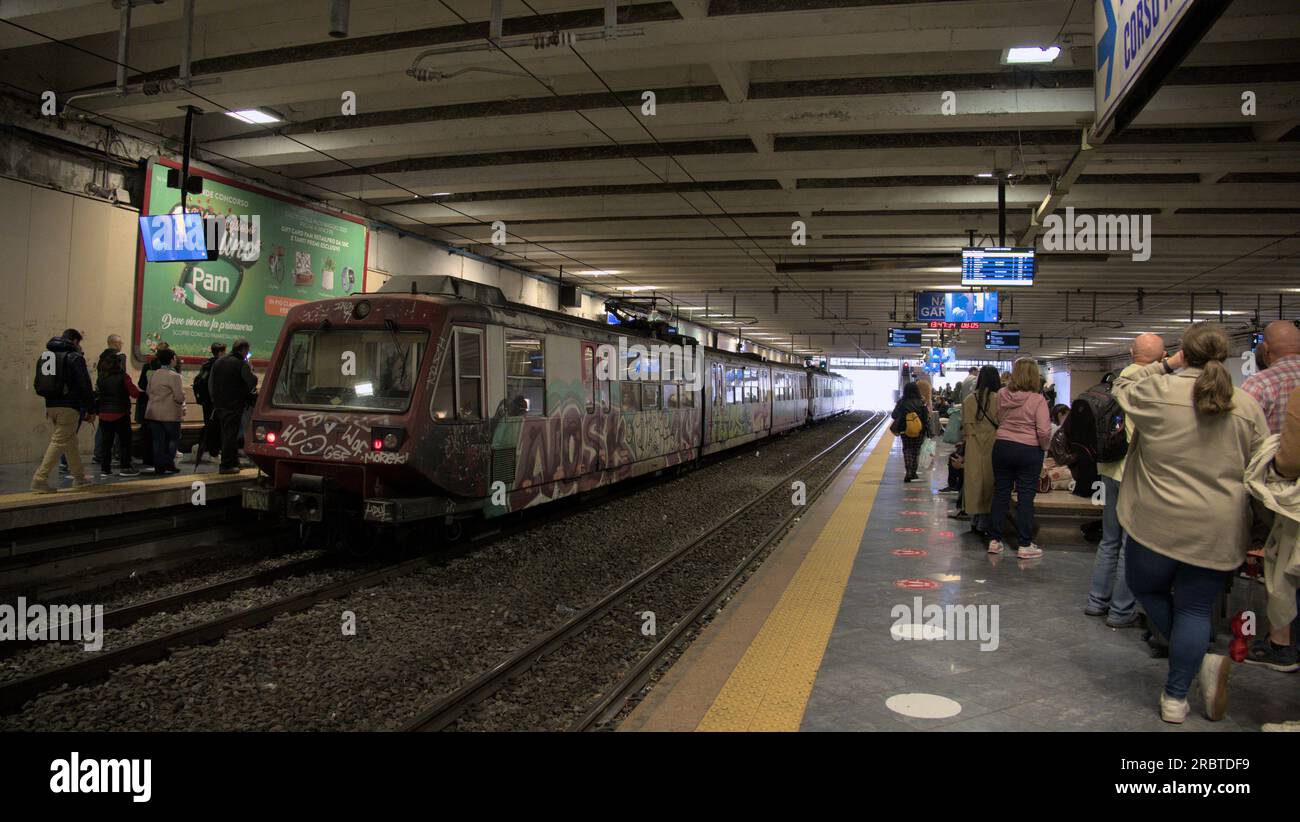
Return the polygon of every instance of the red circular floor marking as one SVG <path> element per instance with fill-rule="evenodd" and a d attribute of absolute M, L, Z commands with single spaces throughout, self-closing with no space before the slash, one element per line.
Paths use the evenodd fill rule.
<path fill-rule="evenodd" d="M 892 555 L 902 557 L 918 557 L 928 555 L 927 551 L 920 549 L 896 549 L 890 552 Z"/>
<path fill-rule="evenodd" d="M 905 533 L 923 533 L 925 529 L 917 527 L 897 527 L 893 530 L 896 532 Z"/>
<path fill-rule="evenodd" d="M 894 585 L 900 588 L 914 590 L 932 590 L 940 587 L 939 583 L 928 579 L 910 578 L 906 578 L 895 581 Z"/>
<path fill-rule="evenodd" d="M 954 532 L 950 531 L 940 531 L 936 532 L 937 536 L 950 539 L 954 537 Z"/>
<path fill-rule="evenodd" d="M 899 512 L 901 515 L 910 516 L 925 516 L 929 515 L 929 512 L 922 511 L 916 510 L 906 510 Z"/>

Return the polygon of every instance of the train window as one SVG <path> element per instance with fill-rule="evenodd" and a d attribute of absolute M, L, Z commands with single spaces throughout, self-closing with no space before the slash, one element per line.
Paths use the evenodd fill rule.
<path fill-rule="evenodd" d="M 725 389 L 723 379 L 723 368 L 721 364 L 712 364 L 712 371 L 713 377 L 712 382 L 713 404 L 716 406 L 722 405 L 725 401 Z"/>
<path fill-rule="evenodd" d="M 545 402 L 546 388 L 544 350 L 541 335 L 507 329 L 505 333 L 506 389 L 508 416 L 542 416 L 546 413 Z"/>
<path fill-rule="evenodd" d="M 765 369 L 760 372 L 760 384 L 761 390 L 760 401 L 765 403 L 771 400 L 771 376 L 769 371 Z"/>
<path fill-rule="evenodd" d="M 660 408 L 660 384 L 652 383 L 647 382 L 642 384 L 642 402 L 641 406 L 643 410 L 654 410 Z"/>
<path fill-rule="evenodd" d="M 673 383 L 666 383 L 662 386 L 663 396 L 663 407 L 667 409 L 676 409 L 680 407 L 679 398 L 680 386 Z"/>
<path fill-rule="evenodd" d="M 605 375 L 604 379 L 596 378 L 596 400 L 601 411 L 610 411 L 610 386 L 613 373 L 608 362 L 610 355 L 610 346 L 601 346 L 596 351 L 598 367 L 595 373 Z"/>
<path fill-rule="evenodd" d="M 478 421 L 482 419 L 482 373 L 481 362 L 482 332 L 478 329 L 456 328 L 454 336 L 455 348 L 456 408 L 456 418 L 465 420 Z"/>
<path fill-rule="evenodd" d="M 595 353 L 593 343 L 582 343 L 582 357 L 581 372 L 586 405 L 586 412 L 592 414 L 595 410 L 596 399 L 595 386 Z"/>
<path fill-rule="evenodd" d="M 276 406 L 347 411 L 405 412 L 409 405 L 428 337 L 425 331 L 402 331 L 382 327 L 369 329 L 298 330 L 291 335 L 286 346 L 287 358 L 279 370 L 271 402 Z"/>
<path fill-rule="evenodd" d="M 638 411 L 640 407 L 640 393 L 641 383 L 634 381 L 621 381 L 619 384 L 620 388 L 621 410 L 627 412 L 631 412 Z"/>

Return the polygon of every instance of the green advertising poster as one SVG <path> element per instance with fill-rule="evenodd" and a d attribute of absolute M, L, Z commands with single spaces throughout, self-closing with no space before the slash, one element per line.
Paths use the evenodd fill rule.
<path fill-rule="evenodd" d="M 147 262 L 143 245 L 138 250 L 135 304 L 135 346 L 145 356 L 163 341 L 185 358 L 207 358 L 211 342 L 248 338 L 255 362 L 269 360 L 288 309 L 298 304 L 362 291 L 367 249 L 367 228 L 362 220 L 316 209 L 292 199 L 214 175 L 204 168 L 191 167 L 191 174 L 203 177 L 203 193 L 188 196 L 188 210 L 238 223 L 255 242 L 241 249 L 225 244 L 218 259 L 192 262 Z M 150 164 L 146 186 L 144 215 L 180 214 L 180 190 L 167 187 L 168 170 L 179 165 L 162 159 Z"/>

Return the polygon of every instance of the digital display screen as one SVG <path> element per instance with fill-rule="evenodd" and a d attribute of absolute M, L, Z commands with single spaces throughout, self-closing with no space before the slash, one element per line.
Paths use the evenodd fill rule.
<path fill-rule="evenodd" d="M 917 348 L 921 347 L 922 341 L 922 329 L 889 328 L 888 347 L 912 347 Z"/>
<path fill-rule="evenodd" d="M 928 349 L 927 354 L 927 361 L 932 364 L 942 364 L 954 361 L 956 358 L 956 349 L 952 347 L 933 347 Z"/>
<path fill-rule="evenodd" d="M 206 228 L 202 214 L 191 212 L 182 214 L 162 214 L 138 217 L 146 262 L 205 261 L 209 259 L 206 241 Z"/>
<path fill-rule="evenodd" d="M 972 322 L 977 323 L 990 323 L 997 322 L 999 318 L 998 299 L 998 291 L 986 292 L 948 292 L 944 294 L 945 321 L 956 323 Z"/>
<path fill-rule="evenodd" d="M 1033 286 L 1035 270 L 1035 253 L 1033 248 L 994 247 L 990 248 L 966 248 L 962 250 L 962 285 L 978 287 L 993 286 Z"/>
<path fill-rule="evenodd" d="M 621 324 L 621 320 L 612 312 L 607 312 L 607 324 L 613 325 L 617 325 Z"/>
<path fill-rule="evenodd" d="M 1020 346 L 1021 332 L 1017 330 L 988 330 L 985 334 L 985 350 L 1019 350 Z"/>
<path fill-rule="evenodd" d="M 1252 334 L 1252 341 L 1251 345 L 1252 351 L 1258 348 L 1258 347 L 1264 340 L 1264 335 L 1261 331 L 1256 333 Z"/>

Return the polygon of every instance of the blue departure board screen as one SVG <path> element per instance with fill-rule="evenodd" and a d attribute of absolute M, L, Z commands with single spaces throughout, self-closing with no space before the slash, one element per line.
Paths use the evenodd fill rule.
<path fill-rule="evenodd" d="M 962 285 L 979 287 L 1014 286 L 1033 286 L 1035 270 L 1035 250 L 1030 248 L 993 247 L 989 248 L 965 248 L 962 252 Z"/>
<path fill-rule="evenodd" d="M 889 328 L 888 347 L 912 347 L 917 348 L 921 347 L 922 341 L 922 329 Z"/>
<path fill-rule="evenodd" d="M 986 330 L 985 335 L 985 350 L 1005 350 L 1012 351 L 1019 350 L 1020 346 L 1021 334 L 1020 330 Z"/>

